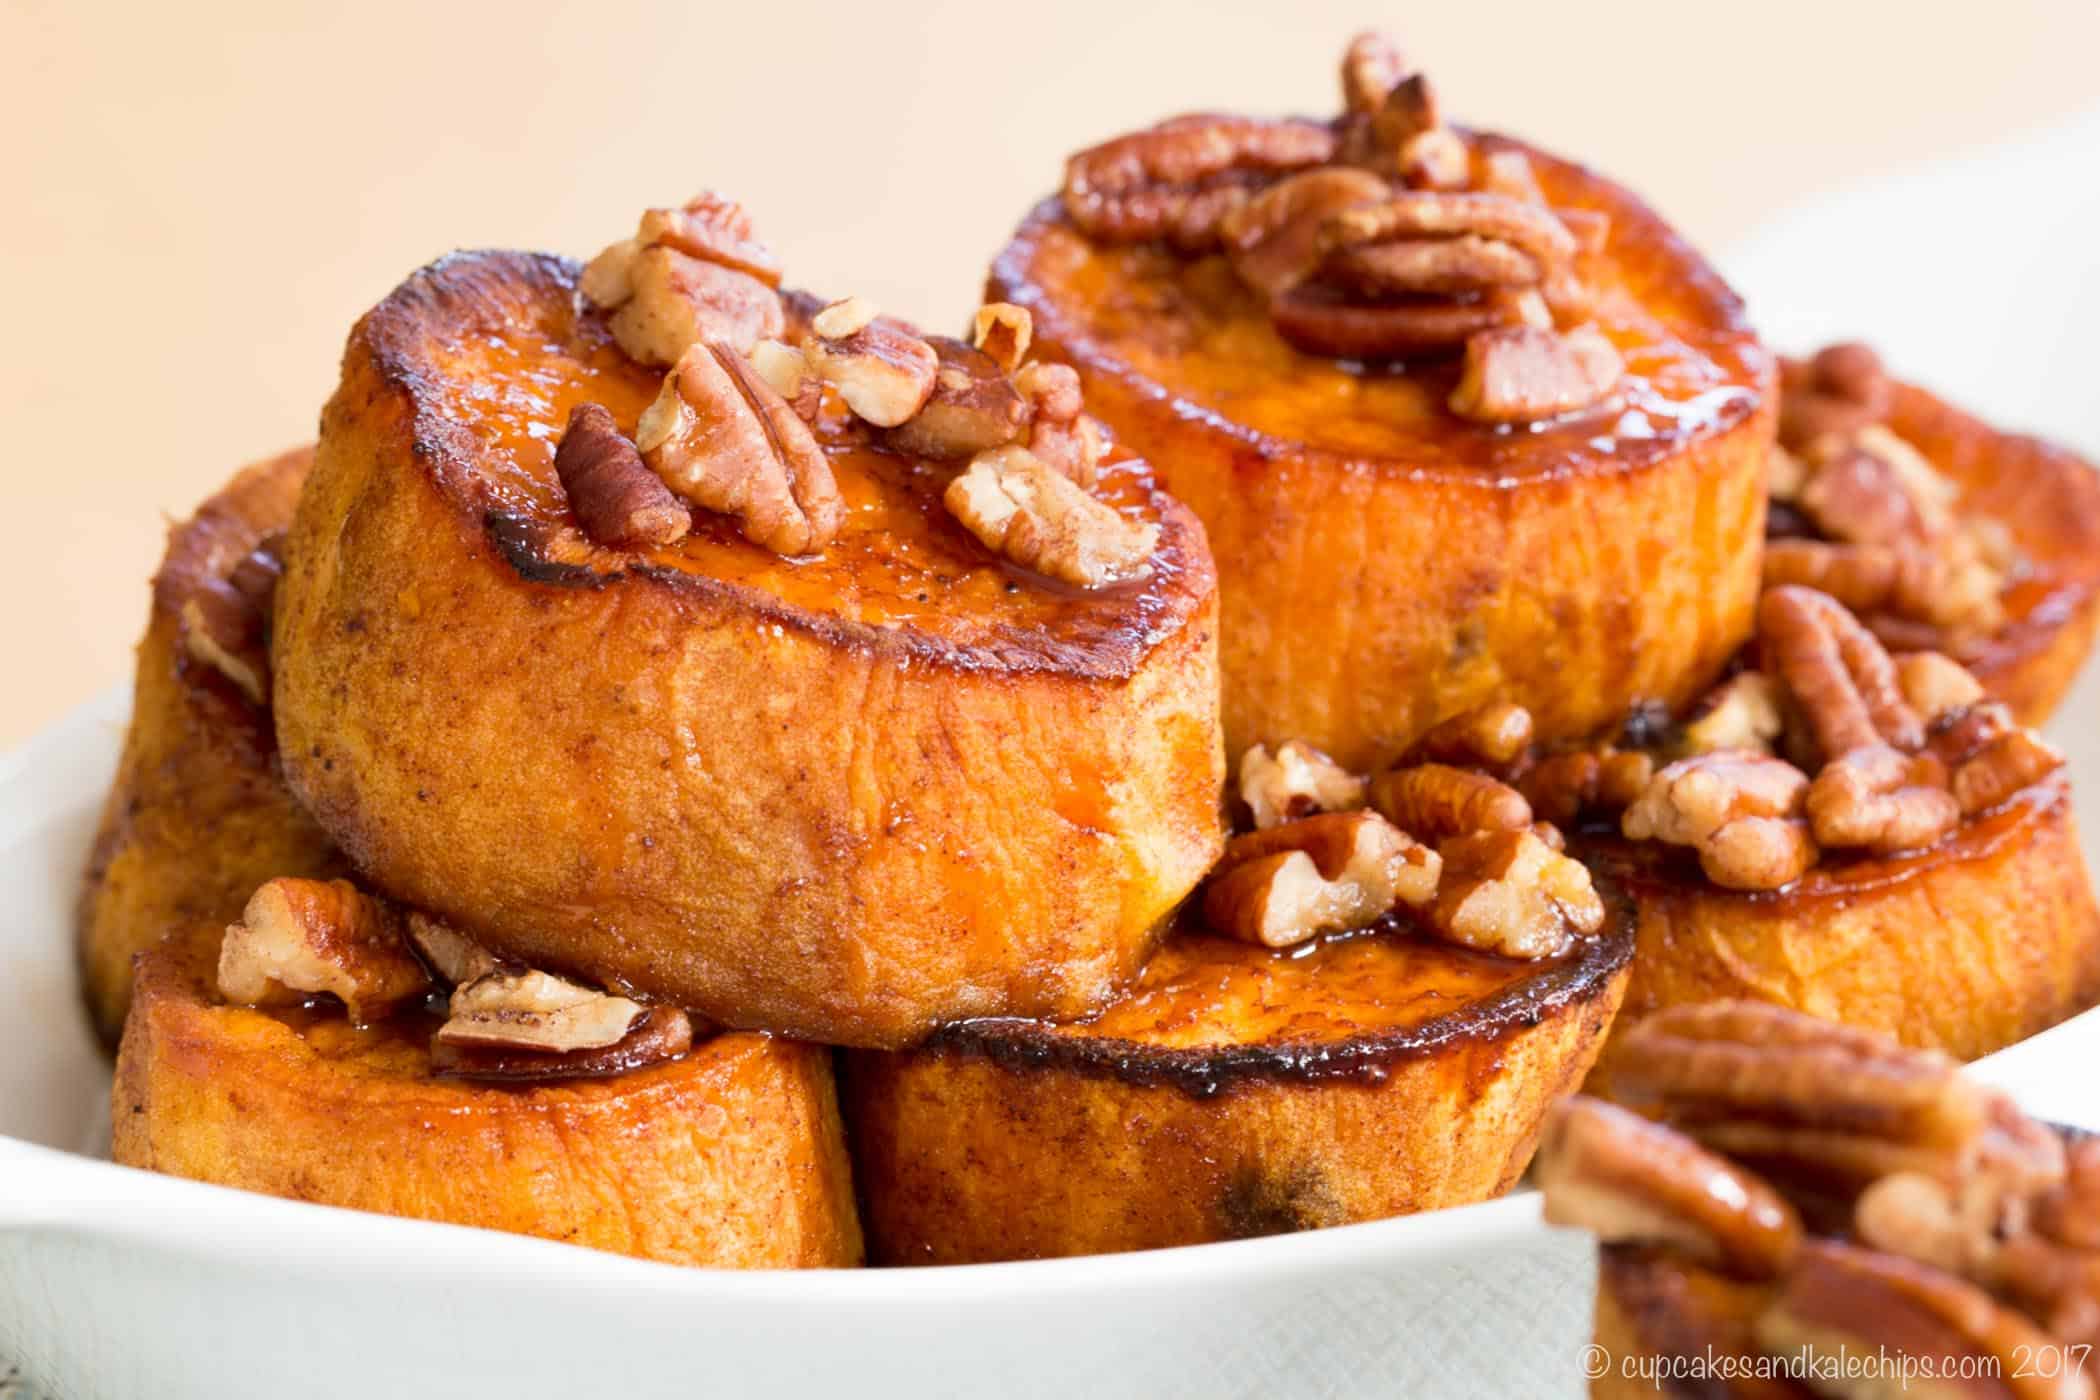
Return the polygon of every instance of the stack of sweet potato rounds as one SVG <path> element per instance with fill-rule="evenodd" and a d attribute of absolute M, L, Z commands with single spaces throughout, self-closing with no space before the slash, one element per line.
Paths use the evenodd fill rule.
<path fill-rule="evenodd" d="M 1614 1088 L 1635 1023 L 1678 1006 L 1749 997 L 1970 1058 L 2100 1002 L 2100 933 L 2058 756 L 2031 731 L 2063 694 L 2100 625 L 2100 479 L 2067 453 L 1995 430 L 1892 378 L 1859 346 L 1780 365 L 1703 259 L 1626 189 L 1529 144 L 1446 124 L 1427 78 L 1379 38 L 1349 46 L 1336 118 L 1181 117 L 1081 152 L 1000 255 L 966 335 L 932 335 L 865 302 L 792 291 L 742 208 L 715 194 L 657 210 L 587 263 L 505 250 L 454 254 L 414 273 L 353 327 L 317 445 L 246 469 L 172 533 L 139 655 L 134 718 L 81 903 L 81 962 L 91 1014 L 118 1051 L 114 1121 L 119 1161 L 280 1195 L 545 1236 L 670 1262 L 734 1267 L 962 1262 L 1140 1249 L 1345 1223 L 1487 1199 L 1519 1180 L 1556 1101 Z"/>

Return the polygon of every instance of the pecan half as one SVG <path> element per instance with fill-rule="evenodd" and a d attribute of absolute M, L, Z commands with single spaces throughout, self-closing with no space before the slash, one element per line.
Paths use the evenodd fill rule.
<path fill-rule="evenodd" d="M 1806 808 L 1817 841 L 1826 846 L 1863 848 L 1886 854 L 1917 849 L 1934 844 L 1957 826 L 1963 813 L 1955 794 L 1946 789 L 1947 774 L 1938 759 L 1930 755 L 1907 755 L 1886 744 L 1873 744 L 1838 755 L 1819 772 L 1807 793 Z"/>
<path fill-rule="evenodd" d="M 1909 1049 L 1878 1033 L 1826 1022 L 1786 1008 L 1743 1000 L 1670 1007 L 1642 1021 L 1628 1033 L 1613 1081 L 1614 1095 L 1630 1107 L 1659 1116 L 1711 1148 L 1741 1160 L 1802 1171 L 1819 1182 L 1857 1189 L 1894 1172 L 1914 1171 L 1943 1177 L 1986 1147 L 1999 1109 L 1992 1091 L 1961 1077 L 1956 1061 L 1935 1052 Z"/>
<path fill-rule="evenodd" d="M 890 429 L 907 422 L 926 405 L 935 388 L 939 359 L 932 346 L 894 321 L 879 317 L 874 308 L 857 297 L 825 306 L 810 322 L 811 335 L 802 346 L 812 372 L 839 391 L 848 408 L 868 423 Z"/>
<path fill-rule="evenodd" d="M 2010 725 L 2008 713 L 2008 727 L 1959 764 L 1951 773 L 1951 793 L 1963 815 L 1972 815 L 1992 809 L 2061 768 L 2066 760 L 2061 752 L 2039 738 L 2032 730 Z"/>
<path fill-rule="evenodd" d="M 1609 395 L 1623 374 L 1624 363 L 1615 346 L 1592 325 L 1565 332 L 1520 325 L 1479 333 L 1467 339 L 1462 377 L 1448 399 L 1452 412 L 1471 421 L 1492 424 L 1528 423 L 1592 407 Z"/>
<path fill-rule="evenodd" d="M 432 1044 L 433 1067 L 438 1073 L 460 1077 L 529 1081 L 621 1073 L 682 1054 L 692 1044 L 692 1026 L 684 1012 L 672 1008 L 648 1007 L 535 970 L 495 971 L 457 988 L 451 998 L 448 1020 L 437 1031 Z"/>
<path fill-rule="evenodd" d="M 933 390 L 924 406 L 907 421 L 887 431 L 884 441 L 892 448 L 911 455 L 940 460 L 963 460 L 1017 441 L 1029 427 L 1029 404 L 997 361 L 982 350 L 950 337 L 927 337 L 938 361 Z"/>
<path fill-rule="evenodd" d="M 1858 748 L 1883 744 L 1914 753 L 1924 743 L 1922 724 L 1904 698 L 1894 663 L 1880 642 L 1832 597 L 1806 588 L 1788 586 L 1767 591 L 1759 604 L 1759 639 L 1766 665 L 1785 682 L 1808 722 L 1825 758 L 1833 758 Z"/>
<path fill-rule="evenodd" d="M 1669 1246 L 1705 1264 L 1752 1278 L 1775 1278 L 1793 1261 L 1803 1234 L 1796 1210 L 1765 1182 L 1679 1133 L 1597 1099 L 1578 1095 L 1555 1104 L 1542 1131 L 1533 1168 L 1547 1222 L 1586 1229 L 1607 1243 L 1649 1243 Z"/>
<path fill-rule="evenodd" d="M 1515 326 L 1551 326 L 1551 315 L 1537 292 L 1501 290 L 1463 300 L 1408 299 L 1365 303 L 1334 287 L 1308 283 L 1274 299 L 1269 309 L 1278 336 L 1306 353 L 1352 359 L 1375 360 L 1452 351 L 1477 333 Z"/>
<path fill-rule="evenodd" d="M 230 1001 L 257 1006 L 293 1005 L 319 994 L 341 999 L 355 1023 L 379 1020 L 399 1006 L 424 995 L 431 985 L 425 970 L 404 941 L 401 915 L 390 904 L 364 894 L 347 882 L 281 878 L 263 883 L 249 899 L 240 921 L 227 928 L 218 960 L 217 981 L 221 993 Z"/>
<path fill-rule="evenodd" d="M 1440 842 L 1443 838 L 1485 831 L 1521 832 L 1531 826 L 1535 817 L 1527 800 L 1512 786 L 1484 774 L 1440 763 L 1424 763 L 1391 770 L 1370 780 L 1369 801 L 1388 821 L 1424 839 Z"/>
<path fill-rule="evenodd" d="M 1779 438 L 1788 449 L 1799 450 L 1827 435 L 1848 437 L 1886 417 L 1891 389 L 1879 357 L 1870 347 L 1855 342 L 1829 345 L 1806 361 L 1783 359 Z"/>
<path fill-rule="evenodd" d="M 1623 832 L 1631 840 L 1652 840 L 1701 849 L 1726 827 L 1740 821 L 1784 823 L 1800 815 L 1810 783 L 1806 775 L 1780 759 L 1754 752 L 1725 750 L 1674 761 L 1656 772 L 1646 792 L 1626 810 L 1622 823 Z"/>
<path fill-rule="evenodd" d="M 1185 252 L 1206 252 L 1216 247 L 1220 220 L 1258 188 L 1284 174 L 1329 162 L 1335 153 L 1335 135 L 1322 123 L 1199 113 L 1170 120 L 1149 129 L 1119 137 L 1076 154 L 1068 162 L 1062 198 L 1067 214 L 1088 236 L 1107 241 L 1130 242 L 1164 239 Z"/>
<path fill-rule="evenodd" d="M 1602 926 L 1606 913 L 1586 867 L 1562 852 L 1531 826 L 1518 831 L 1482 831 L 1446 838 L 1437 847 L 1445 868 L 1435 901 L 1428 912 L 1429 927 L 1445 939 L 1475 949 L 1515 958 L 1534 959 L 1555 956 L 1567 950 L 1579 935 L 1594 933 Z"/>
<path fill-rule="evenodd" d="M 204 579 L 183 599 L 178 615 L 180 637 L 185 654 L 224 677 L 254 705 L 267 705 L 269 698 L 268 632 L 275 589 L 282 573 L 282 531 L 267 537 L 234 565 L 223 578 Z"/>
<path fill-rule="evenodd" d="M 2070 1367 L 2039 1375 L 2033 1357 L 2051 1354 L 2050 1338 L 2020 1314 L 1960 1279 L 1913 1261 L 1837 1243 L 1814 1240 L 1804 1245 L 1779 1294 L 1754 1324 L 1759 1343 L 1772 1354 L 1796 1358 L 1804 1374 L 1833 1378 L 1818 1384 L 1823 1393 L 1867 1399 L 1890 1394 L 1892 1372 L 1860 1369 L 1860 1361 L 1890 1349 L 1887 1339 L 1897 1338 L 1896 1350 L 1930 1359 L 1938 1376 L 1990 1376 L 2001 1393 L 2029 1400 L 2091 1400 L 2092 1386 Z"/>
<path fill-rule="evenodd" d="M 1441 867 L 1439 856 L 1372 812 L 1354 811 L 1308 817 L 1231 839 L 1206 889 L 1203 907 L 1208 926 L 1242 940 L 1273 948 L 1291 947 L 1323 933 L 1365 928 L 1401 902 L 1418 908 L 1434 897 Z"/>
<path fill-rule="evenodd" d="M 1242 756 L 1238 778 L 1240 798 L 1249 809 L 1256 829 L 1264 829 L 1324 812 L 1339 812 L 1363 807 L 1366 799 L 1366 779 L 1342 767 L 1326 754 L 1302 741 L 1288 740 L 1279 745 L 1273 754 L 1264 745 L 1253 745 Z"/>
<path fill-rule="evenodd" d="M 1025 568 L 1080 587 L 1095 588 L 1142 575 L 1158 543 L 1158 526 L 1133 522 L 1086 492 L 1083 488 L 1021 447 L 1007 446 L 980 454 L 945 489 L 944 504 L 985 545 Z"/>
<path fill-rule="evenodd" d="M 658 396 L 642 416 L 635 438 L 644 460 L 671 489 L 702 507 L 737 517 L 751 542 L 785 555 L 805 554 L 831 541 L 844 519 L 844 506 L 828 462 L 805 423 L 734 348 L 712 340 L 691 347 L 666 377 Z"/>
<path fill-rule="evenodd" d="M 593 402 L 574 407 L 555 455 L 555 470 L 583 529 L 594 542 L 616 548 L 663 547 L 683 539 L 691 529 L 691 514 L 648 467 L 635 446 L 618 428 L 609 410 Z"/>

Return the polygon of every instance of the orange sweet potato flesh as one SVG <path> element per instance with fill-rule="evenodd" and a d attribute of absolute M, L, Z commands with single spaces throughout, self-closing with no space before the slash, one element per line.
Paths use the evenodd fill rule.
<path fill-rule="evenodd" d="M 355 328 L 288 546 L 275 657 L 277 726 L 289 783 L 370 881 L 534 965 L 640 990 L 726 1023 L 839 1044 L 906 1045 L 943 1020 L 997 1013 L 1072 1015 L 1091 1009 L 1133 973 L 1222 846 L 1214 575 L 1198 521 L 1127 460 L 1108 468 L 1102 497 L 1163 529 L 1149 577 L 1087 594 L 1018 573 L 982 548 L 939 505 L 946 474 L 822 429 L 849 512 L 820 558 L 788 561 L 744 541 L 727 518 L 697 511 L 689 539 L 638 557 L 595 550 L 576 532 L 551 464 L 561 425 L 576 402 L 597 401 L 630 433 L 659 380 L 621 355 L 595 312 L 577 309 L 575 265 L 547 256 L 487 252 L 454 257 L 412 276 Z"/>
<path fill-rule="evenodd" d="M 2100 1002 L 2100 918 L 2083 861 L 2067 781 L 2060 773 L 2029 788 L 1927 851 L 1899 857 L 1830 861 L 1787 890 L 1755 894 L 1720 890 L 1677 853 L 1577 837 L 1575 849 L 1623 884 L 1639 909 L 1632 981 L 1610 1041 L 1587 1089 L 1609 1094 L 1612 1063 L 1627 1030 L 1664 1007 L 1733 998 L 1764 1000 L 1969 1060 L 2010 1045 Z"/>
<path fill-rule="evenodd" d="M 297 496 L 312 462 L 312 448 L 301 448 L 244 469 L 188 519 L 171 529 L 168 551 L 155 577 L 147 628 L 138 646 L 132 713 L 116 778 L 104 806 L 77 913 L 77 946 L 84 993 L 96 1030 L 113 1049 L 129 1006 L 133 957 L 179 926 L 222 925 L 236 918 L 257 885 L 274 876 L 339 874 L 341 863 L 327 838 L 291 797 L 280 778 L 269 715 L 214 669 L 185 653 L 180 620 L 185 601 L 290 522 Z"/>
<path fill-rule="evenodd" d="M 1629 366 L 1620 402 L 1531 430 L 1495 430 L 1461 421 L 1443 403 L 1459 372 L 1449 361 L 1382 373 L 1293 350 L 1220 257 L 1187 260 L 1154 246 L 1095 246 L 1067 222 L 1056 199 L 1036 207 L 993 266 L 986 296 L 1028 306 L 1043 353 L 1072 362 L 1084 379 L 1090 408 L 1204 520 L 1220 570 L 1227 748 L 1304 738 L 1358 769 L 1386 761 L 1437 720 L 1493 700 L 1527 705 L 1546 739 L 1586 734 L 1616 722 L 1636 702 L 1684 703 L 1698 694 L 1749 634 L 1758 584 L 1766 453 L 1773 439 L 1773 362 L 1748 329 L 1738 300 L 1696 254 L 1631 194 L 1589 171 L 1499 138 L 1477 137 L 1485 149 L 1525 149 L 1553 203 L 1605 212 L 1612 222 L 1608 248 L 1586 262 L 1601 325 Z"/>
<path fill-rule="evenodd" d="M 1894 383 L 1888 427 L 1913 445 L 1960 489 L 1956 513 L 1999 521 L 2009 530 L 2028 568 L 2003 597 L 2009 621 L 1963 660 L 1993 696 L 2009 704 L 2024 724 L 2041 725 L 2053 713 L 2091 651 L 2100 623 L 2100 472 L 2069 452 L 2039 438 L 2003 432 L 1917 387 Z"/>
<path fill-rule="evenodd" d="M 1137 1250 L 1329 1226 L 1478 1201 L 1508 1190 L 1528 1164 L 1544 1110 L 1587 1072 L 1622 993 L 1630 932 L 1623 904 L 1604 937 L 1562 960 L 1530 965 L 1449 947 L 1394 929 L 1280 953 L 1194 932 L 1178 933 L 1154 958 L 1133 990 L 1086 1024 L 989 1021 L 956 1026 L 916 1051 L 849 1053 L 843 1091 L 873 1259 L 894 1264 L 959 1263 Z"/>
<path fill-rule="evenodd" d="M 827 1049 L 757 1034 L 727 1032 L 699 1042 L 684 1058 L 601 1080 L 499 1087 L 432 1077 L 426 1023 L 393 1021 L 357 1031 L 339 1009 L 264 1011 L 225 1005 L 211 987 L 218 931 L 207 925 L 170 940 L 143 957 L 113 1091 L 114 1156 L 117 1162 L 225 1186 L 355 1209 L 533 1235 L 674 1264 L 751 1268 L 850 1266 L 861 1262 L 862 1247 Z"/>

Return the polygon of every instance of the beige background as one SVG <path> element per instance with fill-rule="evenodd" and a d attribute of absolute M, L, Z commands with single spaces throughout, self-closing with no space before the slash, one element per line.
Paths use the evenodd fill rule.
<path fill-rule="evenodd" d="M 0 554 L 15 681 L 0 691 L 0 748 L 124 674 L 167 514 L 184 514 L 234 465 L 310 435 L 348 323 L 412 267 L 454 246 L 517 244 L 585 253 L 630 230 L 638 209 L 714 185 L 745 200 L 798 283 L 858 291 L 931 324 L 956 324 L 969 308 L 984 265 L 1023 205 L 1053 185 L 1070 148 L 1171 112 L 1209 106 L 1326 112 L 1334 105 L 1332 67 L 1345 35 L 1368 21 L 1388 25 L 1422 56 L 1461 118 L 1524 133 L 1614 171 L 1711 246 L 1744 232 L 1769 211 L 1860 174 L 1930 160 L 2091 104 L 2100 8 L 2006 0 L 1948 23 L 1922 5 L 1780 0 L 1715 8 L 1688 3 L 1387 6 L 1308 0 L 1145 6 L 1126 0 L 1073 0 L 1024 8 L 974 4 L 710 4 L 660 0 L 448 6 L 391 0 L 111 6 L 0 0 L 3 275 L 11 310 L 0 366 L 8 432 L 8 546 Z"/>

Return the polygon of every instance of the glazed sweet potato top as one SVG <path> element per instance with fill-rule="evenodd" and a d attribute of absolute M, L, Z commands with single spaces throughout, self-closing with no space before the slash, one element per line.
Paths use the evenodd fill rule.
<path fill-rule="evenodd" d="M 1060 1063 L 1142 1082 L 1169 1082 L 1203 1095 L 1249 1077 L 1378 1078 L 1395 1058 L 1430 1053 L 1468 1037 L 1494 1039 L 1561 1007 L 1603 994 L 1632 953 L 1632 910 L 1614 890 L 1606 889 L 1608 917 L 1602 932 L 1553 959 L 1525 961 L 1472 951 L 1418 933 L 1399 915 L 1363 933 L 1331 935 L 1291 949 L 1271 950 L 1185 927 L 1153 955 L 1132 987 L 1096 1017 L 1068 1024 L 989 1018 L 949 1027 L 935 1041 L 1018 1063 Z"/>
<path fill-rule="evenodd" d="M 1019 569 L 987 550 L 942 507 L 949 470 L 879 448 L 836 412 L 815 426 L 848 509 L 840 534 L 818 554 L 787 558 L 745 540 L 731 518 L 696 509 L 692 533 L 676 544 L 636 553 L 595 547 L 576 525 L 554 471 L 555 450 L 572 407 L 600 403 L 630 436 L 663 376 L 630 360 L 614 342 L 603 317 L 576 294 L 577 266 L 552 256 L 487 251 L 453 256 L 416 273 L 353 330 L 348 358 L 367 350 L 381 384 L 405 395 L 418 457 L 467 521 L 483 528 L 522 580 L 593 588 L 633 581 L 717 595 L 730 589 L 741 605 L 784 624 L 874 644 L 913 647 L 930 659 L 1114 674 L 1127 672 L 1152 644 L 1178 630 L 1211 589 L 1212 568 L 1193 517 L 1155 488 L 1147 465 L 1120 455 L 1105 464 L 1095 495 L 1128 516 L 1161 525 L 1161 544 L 1144 578 L 1085 592 Z"/>
<path fill-rule="evenodd" d="M 993 269 L 989 294 L 1030 308 L 1039 337 L 1088 373 L 1158 386 L 1184 415 L 1243 439 L 1260 457 L 1323 454 L 1388 470 L 1478 470 L 1502 475 L 1636 467 L 1663 458 L 1687 441 L 1726 430 L 1756 412 L 1773 366 L 1744 319 L 1740 302 L 1700 257 L 1634 195 L 1592 172 L 1504 137 L 1473 136 L 1477 151 L 1523 151 L 1554 206 L 1597 211 L 1611 221 L 1607 245 L 1581 264 L 1596 297 L 1596 323 L 1625 357 L 1626 371 L 1617 395 L 1595 409 L 1527 428 L 1491 428 L 1465 422 L 1444 406 L 1460 373 L 1455 357 L 1376 367 L 1302 352 L 1280 338 L 1260 300 L 1219 254 L 1188 258 L 1158 243 L 1099 245 L 1074 228 L 1056 197 L 1034 209 Z"/>

